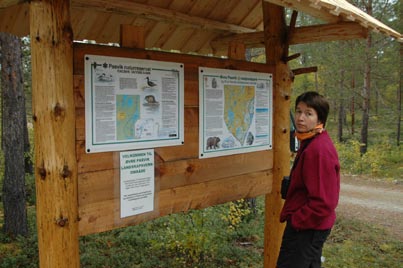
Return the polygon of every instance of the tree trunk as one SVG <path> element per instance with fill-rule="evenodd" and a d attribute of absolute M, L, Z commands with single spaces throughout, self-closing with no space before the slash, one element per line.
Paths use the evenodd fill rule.
<path fill-rule="evenodd" d="M 367 152 L 368 132 L 369 119 L 370 101 L 370 71 L 371 67 L 369 62 L 365 62 L 364 82 L 362 94 L 363 101 L 362 108 L 363 112 L 362 117 L 361 140 L 360 151 L 361 154 L 365 154 Z M 370 37 L 368 37 L 367 42 L 367 49 L 370 44 Z M 368 61 L 370 60 L 367 57 Z"/>
<path fill-rule="evenodd" d="M 401 131 L 401 127 L 402 115 L 401 116 L 402 110 L 402 97 L 403 69 L 403 43 L 400 43 L 400 71 L 399 86 L 397 90 L 397 96 L 398 106 L 397 113 L 398 111 L 397 130 L 397 146 L 400 146 L 401 138 L 401 134 L 400 136 Z M 399 15 L 400 26 L 400 30 L 403 31 L 403 25 L 402 27 L 403 21 L 403 2 L 401 1 L 400 0 L 399 7 L 399 11 L 400 17 Z"/>
<path fill-rule="evenodd" d="M 19 38 L 6 33 L 0 33 L 0 43 L 2 50 L 2 54 L 1 67 L 2 65 L 1 79 L 3 92 L 2 97 L 3 102 L 2 113 L 3 132 L 2 139 L 2 143 L 4 154 L 5 165 L 3 189 L 4 222 L 3 231 L 12 237 L 19 235 L 27 235 L 28 231 L 27 223 L 25 182 L 24 153 L 24 126 L 26 121 L 25 114 L 25 98 L 23 84 L 23 79 L 21 65 L 21 47 Z"/>
<path fill-rule="evenodd" d="M 352 76 L 351 87 L 351 91 L 353 95 L 352 94 L 351 101 L 351 109 L 350 114 L 351 112 L 351 135 L 354 135 L 355 133 L 355 74 L 353 70 Z"/>
<path fill-rule="evenodd" d="M 370 85 L 371 79 L 371 56 L 372 40 L 372 36 L 370 33 L 367 38 L 366 49 L 366 56 L 364 76 L 364 83 L 362 95 L 363 99 L 363 108 L 362 106 L 363 112 L 362 120 L 361 137 L 361 141 L 360 150 L 361 156 L 367 152 L 368 142 L 368 131 L 369 119 L 370 101 L 371 83 Z M 372 16 L 372 0 L 369 0 L 366 8 L 368 14 Z"/>
<path fill-rule="evenodd" d="M 339 102 L 338 121 L 338 133 L 337 138 L 338 136 L 338 141 L 341 142 L 343 141 L 343 132 L 344 114 L 344 85 L 343 87 L 344 81 L 344 70 L 341 70 L 340 79 L 340 88 Z"/>
<path fill-rule="evenodd" d="M 400 134 L 401 132 L 401 123 L 402 119 L 401 115 L 402 107 L 402 93 L 403 73 L 403 43 L 400 43 L 400 73 L 399 86 L 397 92 L 398 109 L 397 132 L 397 146 L 400 146 L 401 138 Z M 403 11 L 403 7 L 401 7 L 401 11 L 402 9 Z M 403 13 L 402 11 L 400 12 Z"/>
<path fill-rule="evenodd" d="M 30 152 L 31 148 L 30 146 L 29 135 L 27 124 L 28 124 L 26 115 L 25 113 L 24 120 L 24 163 L 24 167 L 25 173 L 31 174 L 32 176 L 33 172 L 33 163 Z M 25 111 L 27 110 L 25 109 L 24 109 Z"/>

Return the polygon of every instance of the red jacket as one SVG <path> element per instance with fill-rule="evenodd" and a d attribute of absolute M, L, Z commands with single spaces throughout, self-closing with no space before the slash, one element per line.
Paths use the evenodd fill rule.
<path fill-rule="evenodd" d="M 339 200 L 340 182 L 340 166 L 337 152 L 327 132 L 325 131 L 315 137 L 300 155 L 298 162 L 292 173 L 291 183 L 287 195 L 280 217 L 280 222 L 290 221 L 294 229 L 301 230 L 311 229 L 318 230 L 325 230 L 333 227 L 336 217 L 335 210 Z M 301 147 L 304 147 L 302 142 Z"/>

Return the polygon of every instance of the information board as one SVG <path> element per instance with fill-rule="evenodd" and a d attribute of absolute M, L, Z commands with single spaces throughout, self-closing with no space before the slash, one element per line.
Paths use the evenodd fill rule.
<path fill-rule="evenodd" d="M 177 145 L 184 144 L 184 77 L 183 64 L 178 63 L 91 55 L 85 55 L 85 97 L 86 131 L 86 153 L 125 150 Z"/>
<path fill-rule="evenodd" d="M 199 131 L 199 157 L 204 158 L 257 151 L 272 149 L 272 74 L 209 68 L 199 68 L 199 108 L 200 106 L 199 119 L 200 124 Z"/>

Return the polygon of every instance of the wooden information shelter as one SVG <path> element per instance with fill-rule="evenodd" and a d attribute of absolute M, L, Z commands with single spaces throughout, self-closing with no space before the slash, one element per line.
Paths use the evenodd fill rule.
<path fill-rule="evenodd" d="M 279 249 L 283 227 L 278 221 L 282 203 L 279 192 L 281 178 L 289 172 L 289 118 L 291 87 L 294 75 L 311 70 L 290 70 L 287 62 L 296 57 L 288 55 L 288 47 L 293 44 L 359 38 L 365 38 L 369 30 L 376 30 L 402 41 L 400 34 L 342 0 L 241 0 L 237 1 L 205 0 L 192 1 L 188 0 L 115 0 L 33 0 L 29 1 L 0 0 L 0 30 L 22 36 L 29 34 L 31 38 L 32 70 L 33 117 L 35 132 L 35 170 L 37 194 L 37 218 L 40 268 L 72 268 L 80 266 L 78 238 L 85 235 L 137 224 L 165 215 L 191 209 L 199 209 L 230 201 L 262 195 L 266 196 L 266 209 L 264 267 L 274 268 Z M 85 152 L 85 119 L 84 54 L 184 63 L 184 145 L 155 148 L 155 211 L 121 219 L 119 215 L 119 152 L 106 152 L 90 154 Z M 199 127 L 199 96 L 198 67 L 239 70 L 273 74 L 273 149 L 206 159 L 198 159 Z M 265 47 L 267 63 L 262 64 L 245 61 L 245 49 L 250 47 Z M 297 11 L 305 12 L 324 21 L 321 25 L 295 27 Z M 72 40 L 94 40 L 99 43 L 119 43 L 120 47 L 79 43 Z M 295 9 L 288 26 L 286 23 L 285 7 Z M 161 51 L 176 50 L 170 53 Z"/>

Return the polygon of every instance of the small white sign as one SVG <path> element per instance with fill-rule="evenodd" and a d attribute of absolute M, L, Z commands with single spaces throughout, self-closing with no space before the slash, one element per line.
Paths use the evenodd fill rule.
<path fill-rule="evenodd" d="M 150 149 L 148 150 L 128 151 L 120 153 L 120 205 L 121 203 L 120 212 L 120 217 L 122 218 L 132 216 L 146 212 L 153 211 L 154 207 L 154 150 Z"/>

